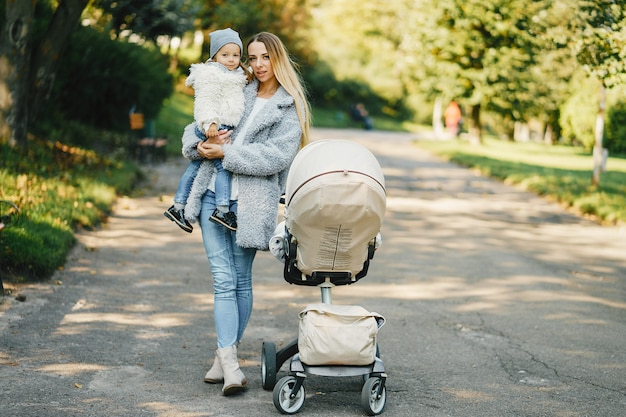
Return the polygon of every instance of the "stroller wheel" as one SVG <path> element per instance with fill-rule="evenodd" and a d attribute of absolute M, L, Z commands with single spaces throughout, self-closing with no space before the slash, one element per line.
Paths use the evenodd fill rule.
<path fill-rule="evenodd" d="M 362 389 L 361 400 L 361 405 L 367 415 L 372 416 L 382 413 L 386 404 L 386 387 L 383 385 L 381 390 L 382 379 L 377 377 L 370 377 L 365 383 Z M 380 394 L 378 393 L 380 388 Z"/>
<path fill-rule="evenodd" d="M 293 397 L 291 398 L 292 391 L 297 381 L 295 377 L 291 376 L 287 376 L 280 379 L 273 390 L 273 401 L 276 408 L 283 414 L 296 414 L 302 407 L 305 400 L 305 390 L 304 385 L 300 385 L 300 387 Z"/>
<path fill-rule="evenodd" d="M 276 345 L 272 342 L 263 342 L 262 348 L 261 365 L 262 385 L 263 389 L 268 390 L 268 391 L 273 389 L 276 383 L 277 366 L 276 361 Z"/>

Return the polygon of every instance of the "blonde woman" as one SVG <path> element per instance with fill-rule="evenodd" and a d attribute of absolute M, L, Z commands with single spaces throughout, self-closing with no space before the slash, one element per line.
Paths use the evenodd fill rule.
<path fill-rule="evenodd" d="M 239 366 L 237 355 L 237 345 L 243 335 L 252 310 L 252 264 L 257 250 L 267 250 L 276 226 L 279 199 L 284 190 L 288 170 L 298 150 L 309 141 L 310 109 L 302 83 L 294 65 L 282 41 L 274 34 L 263 32 L 252 37 L 247 43 L 248 59 L 254 78 L 244 89 L 245 107 L 241 121 L 233 131 L 220 130 L 218 137 L 199 143 L 194 133 L 194 124 L 187 126 L 183 135 L 183 154 L 190 159 L 203 159 L 185 208 L 185 215 L 191 222 L 198 221 L 202 230 L 203 241 L 213 278 L 214 302 L 214 319 L 217 337 L 217 348 L 214 363 L 203 380 L 210 383 L 223 382 L 222 394 L 231 395 L 246 389 L 247 380 Z M 215 207 L 213 159 L 222 159 L 223 168 L 233 173 L 230 210 L 237 214 L 238 230 L 232 231 L 209 221 Z"/>

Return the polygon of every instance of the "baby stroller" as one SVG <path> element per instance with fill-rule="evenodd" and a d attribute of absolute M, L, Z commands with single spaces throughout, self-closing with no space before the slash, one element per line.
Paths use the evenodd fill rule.
<path fill-rule="evenodd" d="M 375 157 L 363 146 L 347 140 L 329 140 L 315 141 L 302 149 L 295 158 L 287 177 L 284 212 L 284 221 L 278 227 L 270 245 L 271 252 L 284 262 L 284 279 L 292 285 L 317 286 L 321 289 L 321 304 L 310 305 L 300 313 L 300 336 L 277 352 L 275 343 L 264 341 L 262 349 L 262 383 L 265 390 L 273 390 L 273 403 L 282 414 L 294 414 L 300 410 L 305 400 L 304 382 L 307 374 L 333 377 L 346 376 L 362 376 L 364 381 L 361 396 L 361 405 L 367 415 L 378 415 L 383 411 L 386 401 L 386 375 L 376 341 L 377 330 L 384 324 L 384 317 L 358 306 L 338 306 L 331 303 L 331 288 L 337 285 L 349 285 L 355 283 L 366 275 L 369 264 L 380 241 L 380 229 L 386 206 L 386 194 L 382 170 Z M 336 320 L 329 326 L 324 325 L 305 337 L 304 332 L 316 326 L 315 321 Z M 277 372 L 290 357 L 289 374 L 277 381 Z"/>

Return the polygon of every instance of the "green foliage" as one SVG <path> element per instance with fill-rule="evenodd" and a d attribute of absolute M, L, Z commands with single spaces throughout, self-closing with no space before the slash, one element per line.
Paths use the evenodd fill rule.
<path fill-rule="evenodd" d="M 462 141 L 417 142 L 418 146 L 428 149 L 460 165 L 479 169 L 483 174 L 494 177 L 511 184 L 517 184 L 528 190 L 553 199 L 569 206 L 578 213 L 591 215 L 603 222 L 610 224 L 626 224 L 626 159 L 610 157 L 608 162 L 609 172 L 603 174 L 601 186 L 593 186 L 590 180 L 591 168 L 588 154 L 580 152 L 580 148 L 557 146 L 550 146 L 534 143 L 517 143 L 486 139 L 485 146 L 474 146 Z"/>
<path fill-rule="evenodd" d="M 385 19 L 385 24 L 391 27 L 394 14 L 388 3 L 383 1 L 355 3 L 351 1 L 329 2 L 312 6 L 309 0 L 292 1 L 288 0 L 242 0 L 238 1 L 212 0 L 205 2 L 200 18 L 204 27 L 210 30 L 225 27 L 234 27 L 244 40 L 260 31 L 269 31 L 278 35 L 285 44 L 291 56 L 300 69 L 307 86 L 313 104 L 322 107 L 346 110 L 351 104 L 362 102 L 373 115 L 392 114 L 396 117 L 411 117 L 411 113 L 405 104 L 401 83 L 395 78 L 386 76 L 387 66 L 392 54 L 374 54 L 372 47 L 366 48 L 371 41 L 390 48 L 394 45 L 382 38 L 391 33 L 375 28 Z M 318 54 L 313 46 L 320 39 L 326 40 Z M 314 24 L 325 25 L 316 29 L 323 33 L 323 38 L 312 32 Z M 338 38 L 342 41 L 335 44 L 340 47 L 328 50 L 324 47 L 334 42 Z M 353 13 L 355 7 L 368 14 Z M 367 59 L 367 71 L 363 71 L 363 61 Z M 321 18 L 317 18 L 321 12 L 328 12 Z M 350 69 L 346 71 L 345 64 L 350 64 Z M 332 30 L 326 30 L 327 26 L 332 26 Z M 341 55 L 333 62 L 336 54 Z"/>
<path fill-rule="evenodd" d="M 144 114 L 147 119 L 153 118 L 158 114 L 163 102 L 173 92 L 173 79 L 167 72 L 168 60 L 157 50 L 131 43 L 111 40 L 109 36 L 88 27 L 81 27 L 72 35 L 72 41 L 64 57 L 64 63 L 59 70 L 52 95 L 46 113 L 48 118 L 60 124 L 67 120 L 75 120 L 104 130 L 125 131 L 129 129 L 129 111 L 133 108 Z"/>
<path fill-rule="evenodd" d="M 381 115 L 385 112 L 399 118 L 405 118 L 410 117 L 410 111 L 400 102 L 390 102 L 377 94 L 368 83 L 354 79 L 350 79 L 338 80 L 328 66 L 321 62 L 316 68 L 305 75 L 305 79 L 308 87 L 311 103 L 316 106 L 347 111 L 350 106 L 358 102 L 362 102 L 371 114 Z"/>
<path fill-rule="evenodd" d="M 238 31 L 245 45 L 248 38 L 261 31 L 268 31 L 278 35 L 285 44 L 291 55 L 299 65 L 304 66 L 314 62 L 314 52 L 310 46 L 309 28 L 310 22 L 311 0 L 240 0 L 236 1 L 228 0 L 204 0 L 202 3 L 203 7 L 198 16 L 200 20 L 200 27 L 208 32 L 213 30 L 230 27 Z M 209 47 L 208 41 L 203 46 L 207 52 Z"/>
<path fill-rule="evenodd" d="M 129 192 L 142 175 L 135 165 L 115 161 L 91 151 L 69 146 L 56 142 L 32 139 L 27 151 L 0 143 L 0 159 L 4 161 L 0 171 L 0 181 L 3 185 L 0 191 L 0 200 L 8 200 L 20 208 L 20 215 L 10 226 L 5 228 L 0 236 L 0 273 L 4 279 L 43 279 L 49 277 L 55 269 L 63 265 L 67 253 L 75 241 L 73 231 L 79 228 L 92 228 L 100 224 L 109 212 L 118 192 Z"/>
<path fill-rule="evenodd" d="M 413 16 L 414 2 L 405 0 L 391 2 L 380 0 L 357 2 L 349 0 L 339 0 L 331 2 L 320 2 L 313 13 L 312 36 L 310 40 L 310 46 L 317 50 L 319 58 L 314 70 L 305 72 L 305 78 L 311 87 L 316 105 L 327 107 L 345 107 L 356 102 L 363 102 L 373 115 L 381 114 L 383 106 L 396 112 L 398 117 L 412 117 L 412 112 L 405 103 L 407 89 L 402 80 L 406 70 L 402 63 L 405 56 L 399 46 L 408 28 L 402 26 L 405 15 Z M 412 54 L 414 58 L 419 59 L 416 54 Z"/>
<path fill-rule="evenodd" d="M 585 0 L 580 2 L 579 9 L 579 17 L 581 32 L 576 38 L 575 52 L 579 62 L 587 72 L 603 82 L 608 88 L 626 82 L 626 38 L 624 34 L 626 30 L 626 0 Z"/>
<path fill-rule="evenodd" d="M 102 15 L 100 25 L 106 23 L 118 36 L 125 30 L 141 36 L 156 43 L 157 38 L 162 35 L 173 36 L 182 36 L 185 32 L 193 30 L 194 19 L 201 8 L 196 0 L 137 0 L 129 1 L 107 0 L 95 0 L 93 6 L 101 9 L 106 13 Z"/>
<path fill-rule="evenodd" d="M 536 116 L 546 121 L 555 120 L 558 109 L 558 103 L 573 67 L 567 49 L 552 40 L 552 28 L 563 24 L 570 11 L 566 8 L 558 8 L 559 4 L 551 1 L 533 1 L 517 0 L 513 1 L 443 0 L 432 4 L 440 31 L 428 36 L 428 40 L 433 43 L 432 53 L 436 60 L 430 76 L 437 76 L 443 72 L 448 78 L 449 84 L 440 85 L 438 89 L 448 98 L 458 98 L 465 105 L 480 106 L 483 110 L 499 114 L 503 121 L 508 121 L 510 130 L 514 121 L 526 121 Z"/>
<path fill-rule="evenodd" d="M 571 83 L 571 95 L 567 101 L 562 105 L 559 122 L 562 129 L 562 143 L 569 145 L 582 146 L 588 151 L 593 148 L 595 141 L 595 126 L 599 103 L 599 83 L 593 79 L 586 77 L 583 73 L 578 73 Z"/>
<path fill-rule="evenodd" d="M 43 121 L 42 124 L 38 124 L 33 131 L 39 134 L 44 135 L 51 141 L 57 141 L 65 144 L 93 150 L 110 158 L 117 160 L 135 156 L 136 134 L 128 131 L 107 131 L 73 120 L 66 120 L 68 121 L 54 123 L 50 121 Z"/>
<path fill-rule="evenodd" d="M 608 149 L 610 153 L 626 154 L 626 102 L 620 101 L 609 108 L 607 115 L 606 134 L 606 141 L 603 142 L 604 147 Z"/>
<path fill-rule="evenodd" d="M 570 96 L 562 105 L 559 123 L 562 128 L 562 136 L 561 143 L 568 145 L 581 146 L 590 151 L 595 143 L 595 131 L 599 105 L 601 82 L 595 78 L 587 76 L 583 71 L 579 71 L 573 78 L 570 85 Z M 626 88 L 617 86 L 606 91 L 605 137 L 602 146 L 609 149 L 610 153 L 626 154 L 626 104 L 624 100 Z"/>
<path fill-rule="evenodd" d="M 156 120 L 156 128 L 157 136 L 168 138 L 167 149 L 167 154 L 180 156 L 182 144 L 181 139 L 184 127 L 193 121 L 193 96 L 180 91 L 177 91 L 166 101 Z"/>
<path fill-rule="evenodd" d="M 354 80 L 368 84 L 375 94 L 389 102 L 391 108 L 407 107 L 419 121 L 432 119 L 432 102 L 439 97 L 445 102 L 457 98 L 465 108 L 480 106 L 481 111 L 496 114 L 501 122 L 493 127 L 503 134 L 512 131 L 514 122 L 535 119 L 554 126 L 558 117 L 559 106 L 566 94 L 567 79 L 576 65 L 567 46 L 573 32 L 569 18 L 576 13 L 576 2 L 572 0 L 551 1 L 455 0 L 420 1 L 409 0 L 356 2 L 349 0 L 338 0 L 331 2 L 318 2 L 312 14 L 314 19 L 312 43 L 318 52 L 320 60 L 330 67 L 339 81 Z"/>

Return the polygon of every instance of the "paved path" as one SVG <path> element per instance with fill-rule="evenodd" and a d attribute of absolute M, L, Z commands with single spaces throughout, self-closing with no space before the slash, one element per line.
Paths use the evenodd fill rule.
<path fill-rule="evenodd" d="M 351 138 L 368 146 L 379 157 L 388 185 L 388 208 L 382 232 L 383 242 L 366 277 L 355 285 L 333 289 L 334 303 L 357 304 L 384 315 L 388 320 L 378 336 L 381 355 L 389 374 L 386 416 L 458 417 L 547 416 L 626 416 L 626 229 L 602 227 L 568 213 L 555 204 L 436 159 L 414 147 L 411 135 L 376 132 L 315 130 L 315 137 Z M 48 282 L 19 289 L 26 302 L 6 298 L 0 310 L 0 416 L 138 416 L 181 417 L 278 415 L 270 393 L 261 388 L 259 359 L 262 341 L 271 340 L 281 346 L 297 335 L 297 313 L 307 304 L 321 300 L 317 288 L 291 286 L 282 279 L 280 263 L 267 253 L 259 253 L 255 265 L 255 311 L 240 350 L 251 387 L 244 395 L 225 399 L 217 386 L 202 383 L 214 346 L 211 283 L 199 233 L 185 234 L 162 216 L 185 165 L 180 159 L 152 168 L 153 190 L 133 199 L 121 199 L 109 223 L 100 230 L 82 233 L 65 267 Z M 360 378 L 307 378 L 307 398 L 300 416 L 360 416 Z"/>

